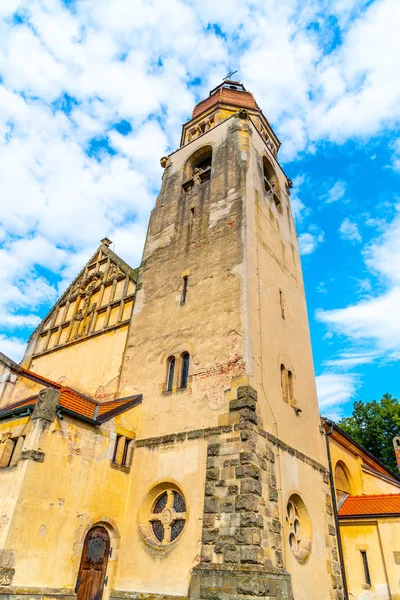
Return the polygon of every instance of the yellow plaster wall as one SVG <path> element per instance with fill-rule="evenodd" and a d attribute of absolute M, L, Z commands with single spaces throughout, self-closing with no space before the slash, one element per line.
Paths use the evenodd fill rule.
<path fill-rule="evenodd" d="M 365 494 L 396 494 L 400 493 L 400 482 L 392 481 L 388 481 L 378 475 L 371 474 L 363 470 L 364 487 L 366 491 Z"/>
<path fill-rule="evenodd" d="M 111 423 L 108 431 L 103 425 L 101 432 L 88 425 L 65 418 L 46 427 L 41 434 L 39 445 L 46 455 L 43 463 L 24 461 L 26 472 L 5 545 L 16 552 L 15 575 L 13 585 L 24 587 L 62 587 L 74 589 L 85 535 L 93 523 L 104 522 L 111 533 L 113 553 L 109 563 L 108 572 L 111 586 L 119 550 L 119 541 L 130 475 L 110 466 L 115 437 Z M 12 474 L 0 473 L 0 478 L 6 478 Z"/>
<path fill-rule="evenodd" d="M 3 548 L 8 534 L 14 512 L 18 501 L 21 488 L 23 484 L 27 463 L 20 461 L 15 467 L 0 469 L 0 548 Z M 28 422 L 28 416 L 11 421 L 4 421 L 0 422 L 0 439 L 3 435 L 11 433 L 11 437 L 17 437 L 26 433 L 29 427 Z"/>
<path fill-rule="evenodd" d="M 355 523 L 345 523 L 341 522 L 340 529 L 342 539 L 344 559 L 348 586 L 349 596 L 355 600 L 388 600 L 391 598 L 386 574 L 381 542 L 378 526 L 376 521 L 369 522 Z M 367 554 L 371 581 L 371 586 L 366 586 L 361 550 L 366 550 Z M 395 595 L 392 600 L 396 599 Z M 398 583 L 396 588 L 398 591 Z"/>
<path fill-rule="evenodd" d="M 335 473 L 336 464 L 340 461 L 346 465 L 348 472 L 352 495 L 373 494 L 379 494 L 400 493 L 400 484 L 395 480 L 389 481 L 380 476 L 379 473 L 375 475 L 363 469 L 363 459 L 360 454 L 356 454 L 345 445 L 345 442 L 341 443 L 331 436 L 328 436 L 332 465 L 333 473 Z"/>
<path fill-rule="evenodd" d="M 198 562 L 201 546 L 205 474 L 207 450 L 204 438 L 167 445 L 136 448 L 130 480 L 130 485 L 126 505 L 126 514 L 123 526 L 123 535 L 115 587 L 119 590 L 156 593 L 179 596 L 188 594 L 191 570 Z M 148 492 L 156 485 L 164 482 L 171 482 L 177 485 L 185 497 L 187 508 L 187 519 L 185 529 L 176 542 L 166 549 L 155 549 L 144 541 L 139 528 L 140 522 L 146 522 L 147 511 L 141 512 L 141 508 L 145 503 Z"/>
<path fill-rule="evenodd" d="M 391 600 L 400 600 L 400 569 L 399 558 L 396 559 L 394 553 L 399 557 L 400 550 L 400 517 L 394 518 L 382 518 L 378 520 L 378 527 L 381 544 L 382 553 L 385 561 L 386 573 L 390 588 L 391 596 Z"/>
<path fill-rule="evenodd" d="M 351 495 L 360 495 L 366 492 L 364 488 L 364 484 L 363 473 L 361 467 L 362 462 L 360 457 L 352 452 L 341 444 L 331 436 L 328 437 L 331 456 L 332 469 L 334 474 L 336 465 L 339 461 L 343 462 L 347 468 L 351 490 Z"/>
<path fill-rule="evenodd" d="M 33 359 L 29 369 L 35 372 L 57 382 L 61 379 L 61 383 L 78 390 L 91 396 L 95 396 L 97 389 L 107 385 L 118 377 L 127 334 L 127 326 L 92 337 L 86 338 L 85 340 L 38 357 Z M 115 390 L 117 382 L 115 380 Z"/>
<path fill-rule="evenodd" d="M 281 490 L 279 507 L 280 517 L 283 524 L 284 566 L 292 577 L 293 596 L 297 600 L 330 600 L 331 575 L 327 565 L 330 558 L 326 545 L 327 531 L 326 517 L 322 509 L 325 505 L 326 500 L 321 473 L 286 452 L 280 452 L 275 458 L 275 466 Z M 292 494 L 300 494 L 308 510 L 312 528 L 312 549 L 309 559 L 306 564 L 300 564 L 294 555 L 289 544 L 289 532 L 287 528 L 286 513 L 287 503 Z"/>

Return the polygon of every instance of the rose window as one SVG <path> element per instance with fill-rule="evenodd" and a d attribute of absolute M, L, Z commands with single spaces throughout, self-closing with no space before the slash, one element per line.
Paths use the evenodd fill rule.
<path fill-rule="evenodd" d="M 290 546 L 295 553 L 298 551 L 300 545 L 301 539 L 301 527 L 300 520 L 297 508 L 293 502 L 289 501 L 287 508 L 287 520 L 289 528 L 289 540 Z"/>
<path fill-rule="evenodd" d="M 186 504 L 182 495 L 177 491 L 169 488 L 157 497 L 153 505 L 149 520 L 150 522 L 153 534 L 158 542 L 162 545 L 166 545 L 176 540 L 182 532 L 184 528 L 186 519 Z"/>
<path fill-rule="evenodd" d="M 301 498 L 297 494 L 293 494 L 290 498 L 287 504 L 286 524 L 289 543 L 290 548 L 297 559 L 302 565 L 307 561 L 311 551 L 311 523 L 308 514 L 308 512 Z"/>

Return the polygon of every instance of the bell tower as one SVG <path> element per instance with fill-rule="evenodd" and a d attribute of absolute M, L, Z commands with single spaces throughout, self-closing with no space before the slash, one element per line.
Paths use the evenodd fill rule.
<path fill-rule="evenodd" d="M 342 580 L 337 554 L 324 435 L 320 427 L 308 322 L 297 239 L 290 204 L 290 182 L 277 160 L 280 143 L 252 94 L 239 82 L 227 80 L 211 91 L 207 98 L 195 106 L 191 120 L 183 126 L 180 149 L 161 159 L 163 174 L 161 190 L 151 214 L 119 385 L 119 396 L 143 393 L 127 514 L 143 514 L 146 492 L 165 480 L 186 501 L 186 522 L 176 540 L 159 548 L 165 564 L 160 578 L 153 572 L 151 582 L 143 580 L 136 564 L 128 565 L 133 578 L 126 589 L 211 600 L 246 599 L 252 596 L 290 600 L 342 599 Z M 151 556 L 141 549 L 140 537 L 132 524 L 130 540 L 142 569 L 151 568 Z M 129 560 L 127 547 L 120 560 Z"/>

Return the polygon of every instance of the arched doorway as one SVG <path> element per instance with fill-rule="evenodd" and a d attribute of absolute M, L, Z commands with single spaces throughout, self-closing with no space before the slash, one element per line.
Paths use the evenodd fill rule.
<path fill-rule="evenodd" d="M 75 591 L 77 595 L 77 600 L 101 600 L 103 593 L 110 548 L 110 538 L 106 529 L 102 526 L 98 525 L 91 528 L 85 538 Z"/>

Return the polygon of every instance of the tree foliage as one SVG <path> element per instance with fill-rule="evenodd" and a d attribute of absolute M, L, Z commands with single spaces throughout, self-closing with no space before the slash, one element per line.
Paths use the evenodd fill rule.
<path fill-rule="evenodd" d="M 393 397 L 389 394 L 384 394 L 381 400 L 368 402 L 357 401 L 354 403 L 352 415 L 343 419 L 339 422 L 339 426 L 356 441 L 377 458 L 389 469 L 394 473 L 398 474 L 393 445 L 393 437 L 400 434 L 400 403 L 398 399 Z"/>

